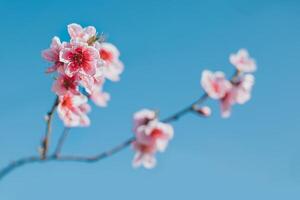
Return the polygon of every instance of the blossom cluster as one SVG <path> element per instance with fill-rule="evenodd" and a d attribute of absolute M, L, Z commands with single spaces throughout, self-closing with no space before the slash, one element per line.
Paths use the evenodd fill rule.
<path fill-rule="evenodd" d="M 109 94 L 103 91 L 103 87 L 106 80 L 115 81 L 119 81 L 124 68 L 122 63 L 119 59 L 120 54 L 117 48 L 112 44 L 105 42 L 97 33 L 95 27 L 89 26 L 84 28 L 77 24 L 73 24 L 68 25 L 68 32 L 70 36 L 70 42 L 61 42 L 57 36 L 53 38 L 50 47 L 42 52 L 42 56 L 53 65 L 46 70 L 47 73 L 55 73 L 55 80 L 52 87 L 52 91 L 56 93 L 58 102 L 57 107 L 58 114 L 66 127 L 88 126 L 91 123 L 87 114 L 91 109 L 88 103 L 89 99 L 99 106 L 105 107 L 110 98 Z M 204 97 L 209 97 L 213 99 L 219 100 L 221 107 L 221 115 L 224 117 L 229 117 L 231 113 L 231 107 L 236 104 L 244 104 L 251 98 L 251 91 L 254 84 L 254 77 L 252 74 L 256 69 L 256 63 L 245 49 L 241 49 L 235 54 L 231 54 L 229 58 L 230 63 L 236 68 L 236 73 L 231 80 L 227 79 L 224 73 L 219 71 L 215 72 L 204 70 L 202 74 L 201 84 L 206 94 Z M 133 119 L 133 130 L 135 138 L 131 145 L 136 153 L 133 160 L 133 166 L 136 167 L 142 166 L 146 168 L 153 168 L 156 164 L 156 160 L 155 156 L 157 152 L 164 152 L 168 145 L 169 141 L 173 138 L 174 132 L 173 127 L 169 124 L 159 120 L 157 112 L 147 109 L 142 109 L 134 114 Z M 199 103 L 194 103 L 188 111 L 194 111 L 203 116 L 207 117 L 211 115 L 211 109 L 206 106 L 202 107 Z"/>
<path fill-rule="evenodd" d="M 95 27 L 89 26 L 84 28 L 77 24 L 75 23 L 68 25 L 68 32 L 71 38 L 69 42 L 61 42 L 59 38 L 55 36 L 52 40 L 50 47 L 42 52 L 43 58 L 52 63 L 52 66 L 47 69 L 46 73 L 57 73 L 52 88 L 53 92 L 55 92 L 58 97 L 58 109 L 57 109 L 59 116 L 67 127 L 88 126 L 90 123 L 87 113 L 91 110 L 88 101 L 90 98 L 97 106 L 105 107 L 110 98 L 109 94 L 103 91 L 103 86 L 106 80 L 116 81 L 120 80 L 120 75 L 123 71 L 123 65 L 119 58 L 120 54 L 118 50 L 113 44 L 102 41 L 100 37 L 97 34 Z"/>
<path fill-rule="evenodd" d="M 235 104 L 244 104 L 251 98 L 251 91 L 254 84 L 254 77 L 251 73 L 256 70 L 256 64 L 245 49 L 241 49 L 235 54 L 230 55 L 229 59 L 231 63 L 236 69 L 236 73 L 231 80 L 226 79 L 224 73 L 219 71 L 213 72 L 206 70 L 203 71 L 201 80 L 201 84 L 209 98 L 220 100 L 221 114 L 224 117 L 229 117 L 231 112 L 231 107 Z M 135 141 L 131 144 L 136 153 L 133 162 L 133 166 L 136 167 L 142 166 L 149 169 L 154 167 L 156 163 L 155 153 L 159 152 L 163 152 L 166 148 L 169 142 L 173 137 L 174 131 L 171 125 L 159 121 L 157 114 L 154 110 L 143 109 L 135 113 L 133 117 L 134 124 L 133 131 L 135 134 Z M 202 116 L 207 117 L 211 115 L 211 109 L 207 106 L 202 106 L 195 103 L 192 107 L 194 111 L 195 111 Z"/>
<path fill-rule="evenodd" d="M 250 73 L 256 72 L 256 65 L 255 60 L 250 57 L 248 51 L 244 49 L 240 49 L 236 54 L 231 54 L 229 58 L 230 63 L 235 67 L 237 72 L 233 79 L 231 80 L 226 79 L 224 73 L 219 71 L 213 72 L 207 70 L 203 71 L 202 75 L 201 84 L 203 88 L 209 97 L 220 101 L 221 113 L 222 117 L 226 118 L 230 116 L 231 112 L 231 107 L 235 104 L 244 104 L 250 99 L 251 95 L 251 91 L 254 84 L 254 76 Z"/>
<path fill-rule="evenodd" d="M 146 109 L 142 109 L 134 114 L 134 125 L 133 129 L 136 138 L 132 145 L 136 153 L 133 162 L 134 167 L 144 166 L 146 168 L 152 168 L 156 165 L 156 161 L 155 154 L 158 152 L 164 152 L 169 142 L 173 137 L 174 132 L 172 126 L 166 123 L 160 122 L 155 111 Z"/>

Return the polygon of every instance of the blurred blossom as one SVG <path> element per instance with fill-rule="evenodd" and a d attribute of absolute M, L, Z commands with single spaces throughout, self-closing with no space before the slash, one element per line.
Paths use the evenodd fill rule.
<path fill-rule="evenodd" d="M 241 72 L 245 72 L 250 73 L 256 71 L 256 65 L 255 60 L 250 57 L 248 51 L 245 49 L 241 49 L 235 54 L 231 54 L 229 58 L 231 64 L 235 66 L 237 70 Z"/>
<path fill-rule="evenodd" d="M 132 143 L 133 148 L 136 152 L 135 156 L 133 160 L 133 166 L 136 167 L 143 166 L 146 168 L 153 168 L 156 164 L 156 160 L 155 156 L 156 152 L 164 152 L 169 142 L 173 137 L 174 132 L 172 126 L 166 123 L 161 122 L 158 120 L 154 111 L 144 109 L 134 114 L 134 132 L 137 139 Z"/>
<path fill-rule="evenodd" d="M 227 80 L 223 72 L 212 72 L 207 70 L 203 71 L 201 80 L 201 84 L 204 90 L 210 98 L 220 100 L 221 116 L 225 118 L 229 117 L 231 114 L 231 107 L 235 104 L 243 104 L 250 100 L 251 96 L 252 86 L 253 88 L 255 77 L 249 72 L 254 72 L 256 69 L 256 65 L 254 59 L 250 58 L 247 50 L 243 49 L 240 49 L 237 54 L 230 54 L 230 62 L 237 68 L 237 73 L 231 81 Z M 199 109 L 200 113 L 203 111 Z"/>

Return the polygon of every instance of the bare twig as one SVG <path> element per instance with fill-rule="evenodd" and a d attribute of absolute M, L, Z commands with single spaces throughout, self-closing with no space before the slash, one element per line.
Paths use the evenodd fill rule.
<path fill-rule="evenodd" d="M 118 145 L 113 148 L 96 155 L 92 156 L 84 156 L 68 155 L 62 156 L 54 154 L 53 155 L 48 157 L 42 158 L 38 156 L 33 156 L 22 158 L 18 160 L 12 162 L 1 170 L 0 173 L 0 179 L 1 179 L 15 169 L 31 163 L 42 163 L 51 161 L 78 162 L 87 162 L 85 163 L 95 162 L 110 156 L 120 151 L 131 144 L 135 139 L 135 137 L 132 137 Z"/>
<path fill-rule="evenodd" d="M 167 123 L 172 122 L 177 120 L 186 114 L 192 111 L 193 111 L 193 107 L 202 103 L 208 98 L 208 95 L 206 93 L 204 94 L 196 101 L 190 105 L 177 112 L 170 116 L 162 120 L 162 122 L 163 122 Z"/>
<path fill-rule="evenodd" d="M 40 153 L 41 159 L 45 159 L 47 155 L 48 150 L 50 143 L 50 138 L 52 129 L 51 127 L 54 111 L 55 111 L 57 107 L 59 102 L 59 98 L 57 96 L 49 112 L 47 113 L 46 118 L 46 128 L 45 135 L 42 141 L 41 146 L 41 151 Z"/>
<path fill-rule="evenodd" d="M 54 154 L 57 158 L 61 152 L 61 151 L 66 140 L 69 132 L 70 130 L 70 128 L 65 127 L 62 134 L 61 133 L 61 137 L 59 139 L 56 149 L 54 153 Z"/>

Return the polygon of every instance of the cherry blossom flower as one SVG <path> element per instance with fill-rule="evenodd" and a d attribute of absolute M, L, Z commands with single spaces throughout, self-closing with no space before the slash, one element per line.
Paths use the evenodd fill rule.
<path fill-rule="evenodd" d="M 100 41 L 94 26 L 83 27 L 78 24 L 73 23 L 68 25 L 68 32 L 71 38 L 69 42 L 61 42 L 57 36 L 53 38 L 49 49 L 47 49 L 42 52 L 42 56 L 48 61 L 52 62 L 54 64 L 46 72 L 58 72 L 55 78 L 55 81 L 52 86 L 52 90 L 59 96 L 58 114 L 66 126 L 70 127 L 79 126 L 86 126 L 90 124 L 89 119 L 86 114 L 89 112 L 90 108 L 87 102 L 88 97 L 98 106 L 105 107 L 110 98 L 108 93 L 103 91 L 103 86 L 106 79 L 117 81 L 124 68 L 122 63 L 119 59 L 120 54 L 117 48 L 112 44 Z"/>
<path fill-rule="evenodd" d="M 243 104 L 247 102 L 251 97 L 251 91 L 254 84 L 254 76 L 250 74 L 245 74 L 247 75 L 240 76 L 239 79 L 240 79 L 237 83 L 233 84 L 233 86 L 231 90 L 227 92 L 225 96 L 221 99 L 221 113 L 222 117 L 226 118 L 230 116 L 231 112 L 231 109 L 232 105 L 237 104 Z"/>
<path fill-rule="evenodd" d="M 235 101 L 235 97 L 233 91 L 234 90 L 231 90 L 227 92 L 224 97 L 220 100 L 221 116 L 224 118 L 228 118 L 231 114 L 231 110 L 232 104 L 233 106 L 236 102 Z"/>
<path fill-rule="evenodd" d="M 70 93 L 67 94 L 59 97 L 59 102 L 57 110 L 59 116 L 62 120 L 63 121 L 65 126 L 67 127 L 88 126 L 89 126 L 90 122 L 89 118 L 86 114 L 90 111 L 90 107 L 87 103 L 87 97 L 83 95 L 73 95 Z"/>
<path fill-rule="evenodd" d="M 103 91 L 103 86 L 104 82 L 98 81 L 96 83 L 91 91 L 89 98 L 98 106 L 102 107 L 106 107 L 109 100 L 110 100 L 110 96 L 109 93 Z"/>
<path fill-rule="evenodd" d="M 96 36 L 96 31 L 95 27 L 91 26 L 90 26 L 83 28 L 78 24 L 74 23 L 68 25 L 68 32 L 72 40 L 73 39 L 79 40 L 83 42 L 88 42 L 92 37 Z"/>
<path fill-rule="evenodd" d="M 120 74 L 123 72 L 124 68 L 123 64 L 119 59 L 120 54 L 118 50 L 114 45 L 110 43 L 102 42 L 103 43 L 96 42 L 94 47 L 98 49 L 101 60 L 98 64 L 100 67 L 105 77 L 106 78 L 112 81 L 119 81 L 120 79 Z"/>
<path fill-rule="evenodd" d="M 151 121 L 145 126 L 141 126 L 139 131 L 145 130 L 145 135 L 148 136 L 154 140 L 155 140 L 157 150 L 161 152 L 164 152 L 168 144 L 169 140 L 173 138 L 173 134 L 174 134 L 173 128 L 171 125 L 164 123 L 161 122 L 156 119 Z"/>
<path fill-rule="evenodd" d="M 79 73 L 77 74 L 79 81 L 80 85 L 83 87 L 84 87 L 85 90 L 89 95 L 96 86 L 96 82 L 97 80 L 93 77 L 89 76 L 91 75 L 82 74 L 84 73 Z"/>
<path fill-rule="evenodd" d="M 78 87 L 78 76 L 69 77 L 69 76 L 64 75 L 60 74 L 54 83 L 52 89 L 58 96 L 61 96 L 66 94 L 69 92 L 74 94 L 77 95 L 79 94 Z"/>
<path fill-rule="evenodd" d="M 148 109 L 143 109 L 139 111 L 134 114 L 133 118 L 134 122 L 134 126 L 133 131 L 136 132 L 138 127 L 142 126 L 143 125 L 147 125 L 148 123 L 149 122 L 155 119 L 156 117 L 156 112 Z"/>
<path fill-rule="evenodd" d="M 71 42 L 71 46 L 67 48 L 63 48 L 60 52 L 60 61 L 66 64 L 66 68 L 65 71 L 66 75 L 70 76 L 71 77 L 78 72 L 92 76 L 96 73 L 97 63 L 100 58 L 99 59 L 99 54 L 97 50 L 93 47 L 89 46 L 86 44 L 81 42 L 75 41 Z"/>
<path fill-rule="evenodd" d="M 155 146 L 149 146 L 137 143 L 138 142 L 134 142 L 133 145 L 133 146 L 136 151 L 136 153 L 133 160 L 133 167 L 137 168 L 138 167 L 142 166 L 146 168 L 146 169 L 150 169 L 155 167 L 157 162 L 156 160 L 154 151 L 151 149 Z"/>
<path fill-rule="evenodd" d="M 144 166 L 146 168 L 152 168 L 156 165 L 155 152 L 164 152 L 167 146 L 169 141 L 173 138 L 173 128 L 171 125 L 161 122 L 156 118 L 156 113 L 153 111 L 144 109 L 134 114 L 134 131 L 136 136 L 136 140 L 132 144 L 133 148 L 136 152 L 133 162 L 134 167 Z"/>
<path fill-rule="evenodd" d="M 255 60 L 250 57 L 248 51 L 245 49 L 241 49 L 235 54 L 231 54 L 229 58 L 230 61 L 232 65 L 234 65 L 238 71 L 242 72 L 246 72 L 247 73 L 256 71 L 256 65 Z"/>
<path fill-rule="evenodd" d="M 237 103 L 239 104 L 243 104 L 250 100 L 251 96 L 252 87 L 253 87 L 255 80 L 254 76 L 251 74 L 247 74 L 243 76 L 242 76 L 240 81 L 238 82 L 234 88 L 235 94 L 235 98 Z"/>
<path fill-rule="evenodd" d="M 50 47 L 51 48 L 42 51 L 42 57 L 48 61 L 53 62 L 53 66 L 49 67 L 46 71 L 46 73 L 50 73 L 54 72 L 58 70 L 62 71 L 64 63 L 61 62 L 59 58 L 59 54 L 61 50 L 65 44 L 66 43 L 61 43 L 59 38 L 55 36 L 56 37 L 53 37 Z"/>
<path fill-rule="evenodd" d="M 202 74 L 201 83 L 202 86 L 205 91 L 208 95 L 210 97 L 214 99 L 219 99 L 224 97 L 228 90 L 229 91 L 230 90 L 232 86 L 230 82 L 226 79 L 224 73 L 218 71 L 214 73 L 210 71 L 206 70 L 204 70 Z"/>

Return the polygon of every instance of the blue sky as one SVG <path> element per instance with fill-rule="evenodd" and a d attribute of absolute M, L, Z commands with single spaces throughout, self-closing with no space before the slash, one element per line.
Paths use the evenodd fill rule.
<path fill-rule="evenodd" d="M 133 153 L 130 148 L 110 158 L 91 165 L 77 163 L 54 163 L 29 165 L 15 171 L 0 182 L 0 199 L 11 200 L 27 199 L 36 200 L 70 199 L 74 200 L 89 199 L 168 199 L 247 200 L 284 199 L 295 200 L 300 198 L 300 118 L 299 113 L 300 87 L 299 83 L 300 63 L 300 1 L 290 1 L 268 0 L 188 1 L 132 1 L 111 0 L 107 1 L 16 1 L 0 0 L 1 43 L 0 50 L 1 69 L 0 138 L 0 167 L 16 158 L 35 153 L 44 130 L 43 117 L 54 99 L 54 95 L 51 91 L 52 77 L 43 73 L 48 64 L 40 56 L 40 51 L 48 46 L 52 37 L 56 35 L 67 41 L 66 25 L 73 22 L 96 26 L 98 31 L 107 34 L 110 41 L 118 46 L 126 69 L 119 83 L 107 83 L 105 89 L 111 93 L 112 99 L 107 108 L 103 109 L 94 107 L 91 115 L 92 127 L 73 130 L 65 147 L 65 153 L 91 154 L 101 151 L 131 136 L 131 114 L 143 107 L 160 109 L 162 118 L 197 99 L 203 93 L 199 83 L 201 71 L 207 69 L 225 71 L 229 76 L 233 70 L 228 61 L 228 55 L 242 47 L 247 48 L 258 63 L 253 99 L 243 106 L 236 106 L 230 119 L 224 120 L 220 118 L 217 102 L 211 101 L 207 103 L 213 107 L 213 116 L 206 120 L 190 114 L 175 124 L 175 137 L 165 154 L 158 155 L 158 166 L 154 170 L 132 169 L 131 164 Z M 55 118 L 53 141 L 59 136 L 62 128 L 61 122 Z"/>

